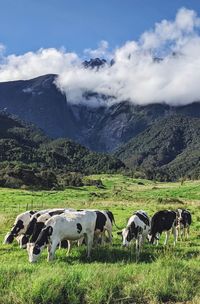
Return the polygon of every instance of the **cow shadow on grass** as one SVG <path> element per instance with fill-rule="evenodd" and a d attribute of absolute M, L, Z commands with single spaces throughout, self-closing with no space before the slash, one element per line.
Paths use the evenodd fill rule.
<path fill-rule="evenodd" d="M 96 248 L 93 248 L 91 254 L 91 258 L 88 260 L 86 256 L 86 247 L 82 247 L 79 251 L 74 254 L 73 253 L 68 256 L 59 255 L 59 259 L 68 263 L 69 264 L 73 264 L 78 262 L 85 263 L 91 262 L 108 263 L 113 263 L 111 264 L 123 262 L 124 263 L 150 263 L 154 262 L 157 257 L 157 254 L 154 255 L 149 249 L 150 248 L 146 248 L 146 250 L 142 251 L 138 260 L 136 260 L 136 257 L 135 248 L 124 248 L 117 246 L 107 247 L 109 246 L 101 247 L 100 246 Z"/>
<path fill-rule="evenodd" d="M 190 259 L 196 258 L 200 256 L 200 251 L 198 246 L 194 248 L 187 248 L 184 250 L 181 248 L 177 248 L 176 251 L 176 256 L 178 256 L 182 258 L 180 259 L 188 260 L 192 260 Z"/>

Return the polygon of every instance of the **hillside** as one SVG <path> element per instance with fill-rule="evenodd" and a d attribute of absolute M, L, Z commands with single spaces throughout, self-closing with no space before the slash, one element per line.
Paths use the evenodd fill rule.
<path fill-rule="evenodd" d="M 160 119 L 175 115 L 188 115 L 192 117 L 200 117 L 200 103 L 198 102 L 186 106 L 174 107 L 164 104 L 154 104 L 143 106 L 135 105 L 126 101 L 108 106 L 100 106 L 94 107 L 90 101 L 90 106 L 82 103 L 72 104 L 67 101 L 66 96 L 59 91 L 55 84 L 56 76 L 52 74 L 38 77 L 34 79 L 5 82 L 0 83 L 0 109 L 6 109 L 7 112 L 17 115 L 21 119 L 33 123 L 44 131 L 49 136 L 53 138 L 58 138 L 62 137 L 71 139 L 85 146 L 94 151 L 109 152 L 126 143 L 131 139 Z M 84 63 L 85 67 L 96 65 L 97 67 L 105 62 L 99 60 Z M 92 98 L 92 94 L 89 94 L 87 99 Z"/>
<path fill-rule="evenodd" d="M 122 160 L 128 167 L 137 171 L 144 172 L 147 178 L 155 178 L 161 180 L 175 180 L 179 178 L 200 178 L 200 118 L 173 116 L 167 119 L 163 119 L 156 123 L 139 135 L 131 140 L 126 144 L 122 146 L 116 151 L 114 155 Z"/>
<path fill-rule="evenodd" d="M 32 125 L 22 122 L 15 118 L 4 113 L 0 113 L 0 167 L 1 171 L 0 178 L 0 185 L 7 186 L 17 187 L 22 184 L 31 185 L 46 187 L 48 188 L 57 184 L 57 179 L 55 175 L 65 174 L 67 172 L 78 172 L 84 174 L 106 172 L 114 172 L 124 167 L 124 164 L 119 160 L 112 156 L 104 154 L 100 154 L 93 152 L 82 146 L 67 139 L 62 139 L 52 140 L 43 134 L 43 132 Z"/>

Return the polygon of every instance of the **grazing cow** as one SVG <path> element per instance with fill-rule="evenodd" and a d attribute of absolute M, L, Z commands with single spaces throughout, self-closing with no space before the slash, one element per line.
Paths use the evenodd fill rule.
<path fill-rule="evenodd" d="M 126 228 L 125 227 L 122 231 L 117 233 L 122 235 L 122 245 L 126 247 L 129 246 L 129 245 L 132 240 L 136 240 L 136 258 L 138 258 L 141 250 L 142 245 L 147 237 L 149 232 L 150 226 L 150 220 L 146 212 L 142 210 L 139 210 L 134 213 L 129 219 Z"/>
<path fill-rule="evenodd" d="M 35 243 L 41 231 L 44 227 L 47 220 L 51 218 L 51 217 L 55 215 L 59 215 L 67 212 L 76 211 L 73 209 L 55 209 L 53 210 L 52 210 L 39 216 L 36 221 L 33 230 L 33 232 L 27 244 L 27 249 L 29 252 L 30 243 Z M 62 242 L 61 241 L 60 247 L 68 248 L 68 254 L 70 249 L 70 244 L 67 240 Z"/>
<path fill-rule="evenodd" d="M 184 238 L 188 239 L 189 235 L 190 226 L 192 221 L 191 213 L 188 210 L 184 209 L 177 209 L 177 228 L 177 234 L 179 234 L 181 239 L 182 238 L 184 237 Z"/>
<path fill-rule="evenodd" d="M 176 213 L 175 211 L 167 210 L 161 210 L 163 211 L 159 211 L 154 214 L 151 220 L 151 227 L 149 235 L 149 240 L 152 245 L 156 239 L 158 241 L 162 232 L 166 232 L 166 237 L 164 243 L 164 245 L 166 245 L 168 241 L 171 231 L 173 232 L 174 236 L 174 245 L 175 245 L 177 240 L 176 225 Z"/>
<path fill-rule="evenodd" d="M 42 230 L 36 242 L 29 247 L 29 262 L 36 262 L 43 248 L 47 243 L 48 253 L 48 261 L 53 260 L 54 256 L 57 245 L 63 240 L 67 240 L 71 241 L 78 240 L 83 237 L 86 239 L 87 247 L 87 257 L 89 258 L 93 242 L 95 226 L 96 224 L 96 220 L 97 216 L 95 212 L 89 211 L 84 211 L 80 212 L 72 212 L 64 213 L 61 215 L 56 215 L 51 218 L 46 222 L 45 226 Z"/>
<path fill-rule="evenodd" d="M 4 244 L 9 244 L 13 242 L 14 238 L 21 237 L 25 232 L 29 223 L 31 218 L 37 211 L 33 211 L 32 210 L 19 214 L 16 218 L 14 224 L 10 232 L 7 233 L 4 240 Z"/>
<path fill-rule="evenodd" d="M 34 232 L 34 229 L 36 229 L 36 226 L 37 220 L 40 216 L 44 214 L 49 214 L 47 215 L 52 216 L 54 215 L 63 213 L 66 210 L 61 208 L 59 209 L 53 209 L 41 210 L 32 215 L 32 216 L 25 232 L 24 233 L 23 237 L 20 240 L 20 248 L 26 249 L 25 248 L 27 247 L 27 243 L 28 243 L 31 237 Z M 35 232 L 36 234 L 36 231 Z"/>

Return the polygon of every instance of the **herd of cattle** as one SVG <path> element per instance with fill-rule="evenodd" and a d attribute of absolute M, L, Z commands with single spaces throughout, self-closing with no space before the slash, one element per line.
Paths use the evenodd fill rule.
<path fill-rule="evenodd" d="M 56 249 L 63 246 L 68 249 L 67 252 L 69 252 L 72 243 L 75 242 L 80 246 L 84 241 L 87 246 L 87 256 L 89 258 L 93 244 L 103 244 L 106 242 L 112 243 L 112 233 L 113 223 L 118 228 L 115 223 L 115 220 L 112 212 L 107 210 L 85 210 L 63 209 L 49 209 L 38 211 L 27 211 L 17 216 L 11 231 L 5 237 L 4 244 L 11 244 L 15 238 L 18 242 L 21 248 L 27 248 L 30 263 L 31 262 L 36 262 L 43 248 L 47 247 L 48 257 L 48 261 L 53 260 Z M 128 246 L 134 239 L 136 243 L 136 257 L 138 257 L 143 244 L 147 240 L 153 244 L 158 243 L 161 233 L 166 231 L 166 238 L 164 244 L 165 246 L 168 241 L 171 231 L 174 236 L 174 245 L 176 244 L 179 234 L 180 238 L 189 237 L 189 229 L 192 220 L 190 212 L 185 209 L 177 209 L 176 211 L 164 210 L 156 212 L 151 219 L 150 219 L 145 211 L 141 210 L 134 212 L 128 221 L 126 228 L 116 234 L 122 235 L 122 246 Z"/>

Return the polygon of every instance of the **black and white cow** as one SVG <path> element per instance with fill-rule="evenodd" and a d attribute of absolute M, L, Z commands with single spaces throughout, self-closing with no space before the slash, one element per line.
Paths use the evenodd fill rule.
<path fill-rule="evenodd" d="M 90 211 L 95 212 L 97 216 L 96 221 L 94 237 L 94 243 L 96 243 L 104 245 L 106 240 L 108 239 L 108 243 L 112 243 L 112 233 L 113 223 L 116 225 L 113 213 L 112 212 L 108 210 L 103 210 L 89 209 L 83 210 L 83 209 L 79 211 Z M 83 240 L 79 240 L 79 245 L 81 244 Z M 108 236 L 108 238 L 106 238 L 106 237 L 106 232 Z"/>
<path fill-rule="evenodd" d="M 108 235 L 108 240 L 110 244 L 112 241 L 112 227 L 114 219 L 114 217 L 111 211 L 103 210 L 95 210 L 96 216 L 97 214 L 95 229 L 94 235 L 97 240 L 99 239 L 102 245 L 104 245 L 106 236 L 105 235 L 106 232 Z"/>
<path fill-rule="evenodd" d="M 15 220 L 14 224 L 10 232 L 7 233 L 4 240 L 4 244 L 9 244 L 13 242 L 14 238 L 18 238 L 19 241 L 21 237 L 22 237 L 26 230 L 30 222 L 31 218 L 37 211 L 34 211 L 31 210 L 27 211 L 18 215 Z"/>
<path fill-rule="evenodd" d="M 147 239 L 150 228 L 150 220 L 146 212 L 142 210 L 137 210 L 129 219 L 126 228 L 125 227 L 122 231 L 117 233 L 122 235 L 122 245 L 126 247 L 130 245 L 131 241 L 134 240 L 136 241 L 136 258 L 138 258 L 141 250 L 141 248 L 145 240 Z"/>
<path fill-rule="evenodd" d="M 163 233 L 161 232 L 166 232 L 166 237 L 164 243 L 164 245 L 166 245 L 168 241 L 171 231 L 173 232 L 174 238 L 174 245 L 175 245 L 177 240 L 176 225 L 176 213 L 175 211 L 167 210 L 162 210 L 157 212 L 156 212 L 153 216 L 151 220 L 151 227 L 149 235 L 149 239 L 150 243 L 154 244 L 155 240 L 157 240 L 157 245 L 161 234 Z"/>
<path fill-rule="evenodd" d="M 47 220 L 51 218 L 51 217 L 55 215 L 59 215 L 65 213 L 73 211 L 76 211 L 73 209 L 54 209 L 50 211 L 39 216 L 36 221 L 34 226 L 32 235 L 31 235 L 28 243 L 27 244 L 27 250 L 29 251 L 30 244 L 31 244 L 35 243 L 40 233 L 44 227 Z M 70 246 L 70 242 L 66 241 L 61 242 L 60 247 L 64 248 L 68 248 L 68 252 L 69 254 Z"/>
<path fill-rule="evenodd" d="M 190 226 L 192 222 L 192 218 L 191 214 L 188 210 L 184 209 L 177 209 L 177 227 L 177 232 L 179 236 L 180 234 L 180 238 L 184 238 L 188 239 L 189 238 Z"/>
<path fill-rule="evenodd" d="M 36 262 L 39 257 L 42 250 L 47 243 L 48 253 L 48 261 L 53 260 L 54 256 L 57 246 L 62 240 L 74 241 L 84 237 L 86 241 L 87 247 L 87 255 L 89 258 L 93 242 L 97 215 L 95 212 L 89 211 L 81 211 L 79 212 L 72 212 L 64 213 L 60 215 L 56 215 L 51 218 L 46 222 L 45 226 L 42 230 L 36 242 L 29 247 L 29 262 Z"/>
<path fill-rule="evenodd" d="M 44 214 L 46 214 L 51 217 L 51 216 L 63 213 L 65 210 L 64 208 L 60 208 L 58 209 L 51 209 L 41 210 L 33 214 L 28 225 L 26 230 L 24 233 L 24 234 L 20 240 L 20 248 L 26 249 L 25 248 L 27 247 L 27 243 L 28 243 L 36 228 L 37 221 L 40 216 Z M 37 233 L 35 230 L 35 234 Z"/>

